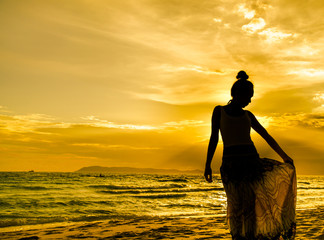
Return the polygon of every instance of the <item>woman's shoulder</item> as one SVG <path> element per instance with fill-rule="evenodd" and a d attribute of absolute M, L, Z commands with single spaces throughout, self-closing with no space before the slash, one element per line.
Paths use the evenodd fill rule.
<path fill-rule="evenodd" d="M 214 107 L 213 114 L 220 114 L 221 113 L 221 109 L 225 106 L 218 105 Z"/>
<path fill-rule="evenodd" d="M 245 110 L 245 111 L 251 120 L 252 120 L 256 119 L 254 115 L 251 111 L 247 110 Z"/>
<path fill-rule="evenodd" d="M 220 110 L 223 106 L 222 105 L 218 105 L 214 107 L 214 111 L 216 108 L 216 110 Z"/>
<path fill-rule="evenodd" d="M 222 106 L 224 105 L 218 105 L 214 107 L 214 111 L 217 110 L 215 111 L 219 111 L 225 107 L 227 105 Z"/>
<path fill-rule="evenodd" d="M 252 112 L 248 110 L 244 110 L 248 115 L 253 116 L 254 116 Z"/>
<path fill-rule="evenodd" d="M 222 106 L 218 105 L 214 107 L 212 118 L 213 123 L 216 124 L 216 122 L 219 126 L 221 113 Z"/>

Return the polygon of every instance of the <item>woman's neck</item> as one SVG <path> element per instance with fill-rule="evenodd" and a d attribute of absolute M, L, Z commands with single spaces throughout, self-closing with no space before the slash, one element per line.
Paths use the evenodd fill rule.
<path fill-rule="evenodd" d="M 245 112 L 244 111 L 241 106 L 237 104 L 234 102 L 230 102 L 229 104 L 225 106 L 225 108 L 226 112 L 230 115 L 237 116 L 241 115 Z"/>

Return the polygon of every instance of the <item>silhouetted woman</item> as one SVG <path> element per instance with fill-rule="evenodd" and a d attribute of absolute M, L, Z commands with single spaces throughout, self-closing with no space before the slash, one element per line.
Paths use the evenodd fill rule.
<path fill-rule="evenodd" d="M 227 198 L 227 219 L 232 237 L 234 240 L 249 239 L 294 239 L 296 227 L 295 220 L 296 192 L 296 175 L 293 160 L 282 150 L 278 144 L 268 133 L 257 120 L 255 116 L 249 111 L 242 109 L 250 103 L 254 93 L 253 84 L 248 80 L 248 76 L 244 71 L 240 71 L 236 78 L 238 79 L 233 85 L 231 89 L 232 100 L 226 106 L 216 106 L 213 112 L 212 121 L 212 131 L 208 148 L 207 158 L 205 172 L 205 177 L 208 182 L 212 182 L 212 176 L 211 163 L 218 141 L 218 133 L 220 129 L 224 146 L 222 164 L 220 169 L 221 177 L 225 190 Z M 250 136 L 250 131 L 251 127 L 259 134 L 260 134 L 275 152 L 276 151 L 285 163 L 274 160 L 265 158 L 260 158 Z"/>

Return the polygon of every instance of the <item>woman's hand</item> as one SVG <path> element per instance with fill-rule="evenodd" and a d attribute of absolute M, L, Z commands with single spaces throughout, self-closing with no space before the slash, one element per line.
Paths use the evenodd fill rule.
<path fill-rule="evenodd" d="M 212 170 L 210 166 L 206 166 L 205 169 L 204 175 L 207 182 L 211 183 L 212 181 Z"/>

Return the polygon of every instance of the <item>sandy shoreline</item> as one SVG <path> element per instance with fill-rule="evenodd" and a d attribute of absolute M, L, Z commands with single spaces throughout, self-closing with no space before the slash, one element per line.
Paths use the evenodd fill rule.
<path fill-rule="evenodd" d="M 123 220 L 125 219 L 116 219 L 100 221 L 72 223 L 52 224 L 43 224 L 45 225 L 14 227 L 1 229 L 0 234 L 0 239 L 94 239 L 221 239 L 230 240 L 231 238 L 227 225 L 225 225 L 225 216 L 212 217 L 178 218 L 154 217 L 147 219 L 138 218 Z M 297 234 L 296 239 L 324 239 L 324 209 L 304 210 L 297 211 Z"/>

